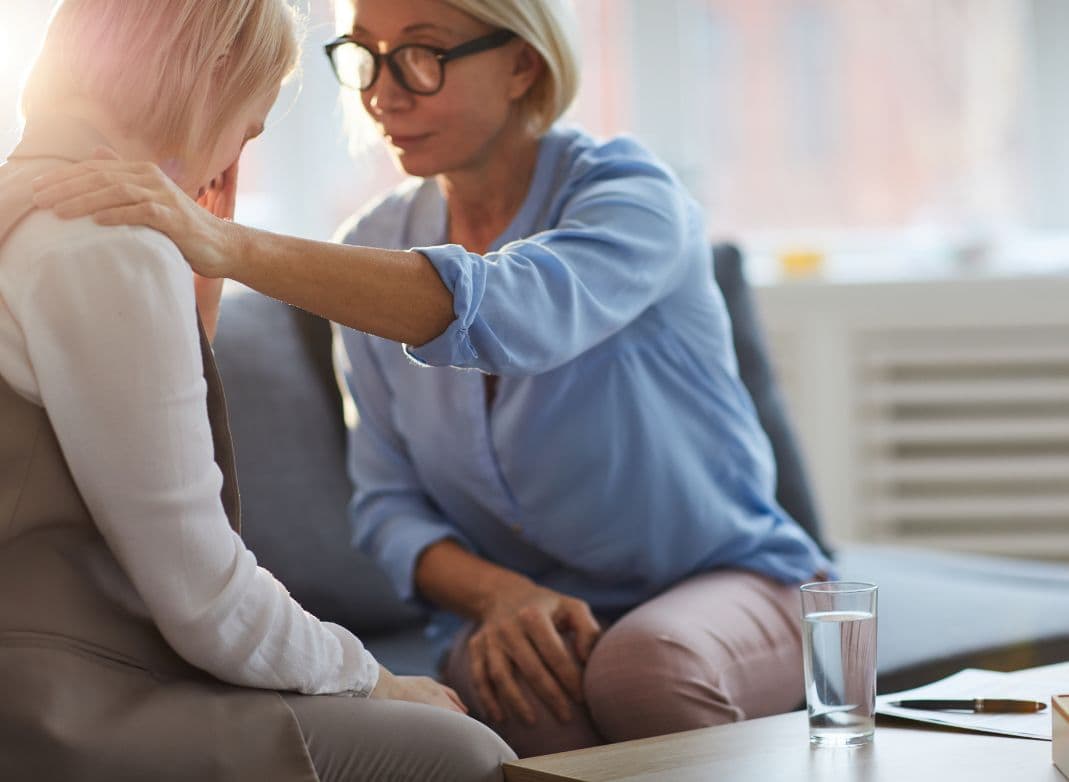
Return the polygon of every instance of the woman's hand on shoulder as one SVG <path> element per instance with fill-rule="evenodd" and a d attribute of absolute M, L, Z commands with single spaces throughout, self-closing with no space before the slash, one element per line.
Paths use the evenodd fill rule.
<path fill-rule="evenodd" d="M 504 720 L 505 708 L 531 725 L 535 720 L 535 713 L 520 689 L 518 678 L 522 678 L 562 723 L 572 718 L 572 704 L 583 702 L 582 670 L 602 630 L 587 603 L 578 599 L 544 588 L 524 578 L 517 578 L 495 592 L 482 611 L 480 625 L 468 640 L 471 673 L 476 690 L 491 719 L 496 722 Z"/>
<path fill-rule="evenodd" d="M 420 676 L 395 676 L 384 667 L 380 667 L 379 680 L 369 697 L 376 699 L 398 700 L 429 705 L 464 714 L 468 714 L 468 709 L 454 690 L 439 683 L 432 678 Z"/>
<path fill-rule="evenodd" d="M 149 227 L 166 235 L 176 244 L 195 272 L 205 277 L 216 278 L 231 276 L 231 265 L 240 255 L 240 230 L 228 219 L 217 216 L 184 193 L 156 164 L 145 162 L 128 162 L 115 159 L 114 153 L 103 149 L 98 152 L 100 158 L 66 166 L 47 173 L 34 181 L 35 203 L 39 208 L 51 209 L 61 218 L 72 219 L 91 215 L 99 225 L 137 225 Z M 213 204 L 223 209 L 232 195 L 213 197 Z M 232 215 L 232 199 L 229 206 Z"/>

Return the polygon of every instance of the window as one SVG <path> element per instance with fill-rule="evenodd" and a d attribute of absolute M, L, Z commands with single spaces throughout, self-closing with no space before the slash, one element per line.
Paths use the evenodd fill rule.
<path fill-rule="evenodd" d="M 832 267 L 846 273 L 930 274 L 988 262 L 1010 269 L 1069 268 L 1069 90 L 1069 4 L 1062 0 L 892 0 L 847 3 L 840 0 L 575 0 L 584 36 L 584 87 L 571 117 L 599 135 L 632 132 L 671 165 L 706 210 L 711 234 L 740 240 L 760 257 L 811 247 L 829 255 Z M 302 84 L 285 91 L 264 138 L 251 146 L 243 175 L 242 218 L 275 230 L 323 238 L 352 211 L 399 179 L 380 150 L 354 161 L 347 155 L 336 88 L 318 45 L 335 34 L 329 0 L 309 0 L 310 31 Z M 26 42 L 39 38 L 46 11 L 37 4 L 0 0 L 0 73 L 13 74 L 26 59 Z M 0 76 L 0 143 L 7 149 L 14 139 L 14 80 Z"/>
<path fill-rule="evenodd" d="M 886 266 L 888 273 L 936 273 L 984 263 L 1019 269 L 1069 264 L 1069 140 L 1069 97 L 1062 74 L 1069 73 L 1069 5 L 1062 0 L 891 0 L 877 3 L 846 3 L 836 0 L 629 0 L 591 4 L 584 16 L 588 44 L 598 37 L 597 50 L 614 49 L 617 66 L 587 70 L 587 93 L 628 94 L 624 110 L 589 123 L 606 132 L 633 131 L 672 165 L 705 208 L 713 235 L 735 237 L 767 254 L 810 247 L 832 255 L 840 270 L 862 273 Z M 624 17 L 606 28 L 596 23 L 611 14 Z"/>

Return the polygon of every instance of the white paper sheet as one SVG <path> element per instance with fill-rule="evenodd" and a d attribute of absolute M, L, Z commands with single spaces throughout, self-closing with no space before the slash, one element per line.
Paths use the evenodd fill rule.
<path fill-rule="evenodd" d="M 878 696 L 876 713 L 933 724 L 952 726 L 983 732 L 1028 738 L 1052 740 L 1051 708 L 1050 704 L 1052 695 L 1069 693 L 1069 662 L 1008 673 L 972 669 L 967 669 L 937 682 L 912 690 Z M 929 711 L 899 708 L 888 705 L 890 701 L 921 698 L 934 699 L 1004 698 L 1033 700 L 1046 703 L 1048 709 L 1032 714 L 977 714 L 947 711 Z"/>

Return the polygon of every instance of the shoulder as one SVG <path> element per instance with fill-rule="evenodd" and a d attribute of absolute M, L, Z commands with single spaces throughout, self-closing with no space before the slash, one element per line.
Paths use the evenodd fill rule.
<path fill-rule="evenodd" d="M 335 233 L 334 242 L 375 247 L 390 247 L 400 235 L 410 212 L 414 206 L 435 183 L 429 180 L 410 178 L 382 196 L 374 200 L 343 223 Z"/>
<path fill-rule="evenodd" d="M 186 289 L 192 295 L 191 272 L 177 246 L 165 235 L 144 227 L 101 227 L 89 218 L 67 221 L 59 219 L 49 212 L 37 211 L 28 216 L 13 232 L 0 250 L 5 275 L 12 279 L 46 276 L 62 279 L 72 286 L 89 275 L 110 274 L 118 286 L 125 279 L 135 283 L 152 279 L 165 286 Z"/>
<path fill-rule="evenodd" d="M 619 220 L 633 227 L 636 214 L 652 217 L 656 224 L 679 236 L 704 233 L 702 209 L 673 172 L 639 141 L 627 135 L 600 141 L 578 129 L 553 128 L 547 141 L 554 146 L 547 157 L 556 161 L 557 171 L 556 181 L 551 190 L 551 219 L 558 224 L 581 211 L 584 215 L 592 209 L 597 211 L 599 221 Z"/>
<path fill-rule="evenodd" d="M 108 227 L 98 225 L 90 218 L 63 220 L 46 211 L 36 211 L 27 217 L 15 230 L 4 247 L 6 255 L 22 257 L 85 257 L 88 253 L 120 257 L 137 257 L 142 259 L 157 260 L 161 263 L 171 265 L 184 264 L 184 260 L 177 246 L 165 235 L 149 228 L 128 226 Z"/>
<path fill-rule="evenodd" d="M 687 220 L 698 206 L 671 169 L 636 139 L 625 135 L 599 140 L 580 130 L 566 127 L 555 127 L 545 140 L 552 146 L 547 157 L 556 162 L 557 174 L 554 191 L 558 210 L 565 211 L 571 206 L 586 203 L 591 199 L 607 199 L 616 204 L 648 208 L 679 220 Z"/>
<path fill-rule="evenodd" d="M 566 171 L 570 182 L 576 184 L 586 181 L 640 179 L 650 179 L 682 187 L 672 171 L 638 140 L 628 135 L 623 135 L 601 140 L 577 128 L 557 126 L 546 136 L 546 142 L 552 146 L 559 167 Z"/>

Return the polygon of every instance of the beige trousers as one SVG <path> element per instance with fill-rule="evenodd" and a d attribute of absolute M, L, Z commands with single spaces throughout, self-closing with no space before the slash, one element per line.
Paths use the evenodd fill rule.
<path fill-rule="evenodd" d="M 719 571 L 695 576 L 629 612 L 608 628 L 595 647 L 584 673 L 585 703 L 569 723 L 561 724 L 530 689 L 521 684 L 525 695 L 536 709 L 537 721 L 532 727 L 513 717 L 492 726 L 522 758 L 699 728 L 784 712 L 798 708 L 804 699 L 800 604 L 797 585 L 785 586 L 757 574 L 740 571 Z M 460 633 L 443 670 L 446 683 L 455 688 L 477 717 L 487 720 L 472 684 L 466 641 L 475 628 L 469 627 Z"/>
<path fill-rule="evenodd" d="M 307 696 L 284 694 L 284 699 L 296 716 L 311 759 L 321 782 L 501 782 L 503 764 L 516 756 L 493 731 L 476 720 L 438 708 L 406 702 L 332 696 Z"/>

